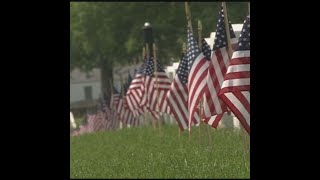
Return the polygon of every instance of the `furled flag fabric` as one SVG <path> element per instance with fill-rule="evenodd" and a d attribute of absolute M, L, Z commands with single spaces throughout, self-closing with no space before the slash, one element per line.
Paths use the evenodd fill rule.
<path fill-rule="evenodd" d="M 224 80 L 224 76 L 226 73 L 230 58 L 229 57 L 227 47 L 227 38 L 225 24 L 223 8 L 222 6 L 219 15 L 213 49 L 211 55 L 210 61 L 208 61 L 209 65 L 208 69 L 207 80 L 208 89 L 204 97 L 203 119 L 204 122 L 215 128 L 216 128 L 224 113 L 228 111 L 227 107 L 223 102 L 218 96 L 218 94 L 221 88 L 222 84 Z M 229 27 L 231 46 L 232 44 L 233 48 L 236 43 L 236 36 L 229 21 Z M 203 51 L 207 52 L 209 46 L 205 41 L 203 47 Z"/>
<path fill-rule="evenodd" d="M 239 120 L 249 135 L 250 133 L 250 20 L 249 15 L 244 22 L 242 30 L 240 34 L 238 43 L 234 53 L 233 54 L 222 85 L 219 95 L 220 97 Z"/>

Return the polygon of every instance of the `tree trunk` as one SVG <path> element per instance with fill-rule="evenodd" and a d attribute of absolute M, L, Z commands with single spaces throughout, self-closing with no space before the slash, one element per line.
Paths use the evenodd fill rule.
<path fill-rule="evenodd" d="M 108 101 L 107 103 L 109 103 L 112 90 L 112 88 L 111 84 L 113 84 L 113 64 L 109 62 L 104 58 L 101 61 L 101 67 L 100 65 L 101 71 L 101 92 L 105 94 Z"/>

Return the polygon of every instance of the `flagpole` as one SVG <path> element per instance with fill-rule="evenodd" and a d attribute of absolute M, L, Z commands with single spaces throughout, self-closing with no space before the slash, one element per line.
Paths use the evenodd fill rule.
<path fill-rule="evenodd" d="M 222 4 L 224 12 L 224 17 L 226 33 L 227 37 L 228 53 L 230 60 L 232 57 L 232 52 L 230 33 L 229 23 L 227 11 L 226 2 L 222 2 Z M 245 144 L 245 140 L 243 135 L 243 131 L 244 127 L 241 125 L 242 131 L 241 129 L 242 137 L 241 135 L 243 142 L 244 154 L 244 158 L 247 159 L 246 156 L 247 148 Z"/>
<path fill-rule="evenodd" d="M 147 42 L 146 44 L 146 58 L 149 59 L 150 57 L 149 46 Z M 154 129 L 156 129 L 155 119 L 153 118 L 151 118 L 152 124 Z"/>
<path fill-rule="evenodd" d="M 192 33 L 193 31 L 191 19 L 191 14 L 189 4 L 189 2 L 185 2 L 185 7 L 186 17 L 188 25 L 188 26 L 190 29 Z M 191 134 L 192 136 L 191 131 L 191 119 L 188 120 L 189 137 L 189 142 L 191 139 Z"/>
<path fill-rule="evenodd" d="M 243 141 L 242 140 L 244 149 L 244 155 L 245 159 L 249 161 L 248 151 L 247 144 L 248 144 L 246 140 L 246 134 L 248 133 L 246 133 L 244 128 L 242 124 L 243 123 L 240 123 L 241 129 L 241 134 Z"/>
<path fill-rule="evenodd" d="M 129 119 L 128 118 L 124 121 L 126 122 L 126 126 L 127 128 L 131 128 L 131 124 L 129 124 Z M 124 98 L 126 102 L 126 92 L 122 92 L 124 93 Z M 128 78 L 126 80 L 127 83 L 129 82 L 129 75 Z M 128 71 L 128 76 L 130 73 L 128 69 Z M 128 111 L 130 111 L 129 109 Z M 127 92 L 127 89 L 126 90 Z M 128 103 L 127 104 L 128 106 Z M 128 115 L 128 117 L 129 117 L 129 116 Z M 127 85 L 127 84 L 126 84 L 126 85 Z"/>
<path fill-rule="evenodd" d="M 231 59 L 232 55 L 232 48 L 230 39 L 231 39 L 230 37 L 229 22 L 227 13 L 226 2 L 222 2 L 223 9 L 224 13 L 224 19 L 226 32 L 227 40 L 227 47 L 229 59 Z"/>
<path fill-rule="evenodd" d="M 145 47 L 143 47 L 142 50 L 142 62 L 144 62 L 144 59 L 146 55 L 146 54 L 145 50 L 146 52 Z"/>
<path fill-rule="evenodd" d="M 191 13 L 189 5 L 189 2 L 185 2 L 185 8 L 187 23 L 188 23 L 188 27 L 190 27 L 191 31 L 192 33 L 193 31 L 191 19 Z"/>
<path fill-rule="evenodd" d="M 184 56 L 186 53 L 186 44 L 187 43 L 183 42 L 182 47 L 182 52 Z M 181 135 L 181 130 L 178 124 L 178 134 L 179 140 Z M 179 63 L 180 65 L 181 61 L 181 59 Z"/>
<path fill-rule="evenodd" d="M 199 48 L 201 51 L 202 47 L 202 25 L 200 20 L 198 20 L 198 40 Z M 202 111 L 202 103 L 203 105 L 202 97 L 199 104 L 199 114 L 200 118 L 199 125 L 199 146 L 201 143 L 201 127 Z"/>
<path fill-rule="evenodd" d="M 149 49 L 149 45 L 146 43 L 146 49 L 145 47 L 146 51 L 146 58 L 149 59 L 150 57 Z"/>
<path fill-rule="evenodd" d="M 146 56 L 146 50 L 144 46 L 142 49 L 142 62 L 143 64 Z M 143 111 L 143 117 L 144 125 L 147 126 L 146 115 L 146 110 L 145 112 L 144 107 L 142 107 Z"/>
<path fill-rule="evenodd" d="M 199 48 L 201 51 L 202 47 L 202 25 L 200 20 L 198 20 L 198 40 Z"/>
<path fill-rule="evenodd" d="M 111 97 L 113 102 L 113 86 L 112 79 L 109 80 L 110 84 L 111 92 L 110 101 L 111 103 Z M 111 118 L 112 124 L 114 127 L 114 119 L 113 112 L 113 108 L 111 104 L 109 104 L 110 106 L 111 114 Z"/>
<path fill-rule="evenodd" d="M 156 66 L 157 62 L 156 50 L 156 46 L 154 42 L 153 44 L 153 48 L 154 64 L 154 74 L 156 78 L 156 85 L 157 97 L 159 97 L 159 85 L 157 71 L 157 64 Z M 161 124 L 160 119 L 162 118 L 161 115 L 158 121 L 159 131 L 161 134 Z M 156 108 L 160 113 L 160 109 L 159 100 L 157 100 L 157 108 Z"/>
<path fill-rule="evenodd" d="M 120 104 L 120 100 L 122 99 L 123 102 L 123 84 L 122 74 L 119 74 L 120 78 L 120 83 L 121 97 L 120 99 L 119 97 L 119 102 Z M 120 112 L 118 118 L 119 116 L 119 124 L 121 130 L 123 127 L 124 127 L 121 119 L 121 114 Z M 121 110 L 120 111 L 121 113 Z"/>

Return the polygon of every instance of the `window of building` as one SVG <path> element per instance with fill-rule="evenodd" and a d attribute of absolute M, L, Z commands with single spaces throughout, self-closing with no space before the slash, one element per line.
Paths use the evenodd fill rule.
<path fill-rule="evenodd" d="M 92 96 L 92 86 L 85 86 L 84 89 L 85 96 L 85 100 L 92 100 L 93 99 Z"/>

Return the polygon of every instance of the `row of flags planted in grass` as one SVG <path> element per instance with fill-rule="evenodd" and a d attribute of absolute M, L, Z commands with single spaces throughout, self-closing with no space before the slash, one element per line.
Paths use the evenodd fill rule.
<path fill-rule="evenodd" d="M 121 87 L 120 93 L 113 87 L 113 92 L 109 107 L 105 105 L 97 114 L 88 116 L 87 125 L 83 126 L 84 131 L 90 132 L 105 129 L 112 129 L 116 123 L 115 119 L 129 125 L 135 126 L 139 126 L 139 117 L 146 112 L 151 113 L 154 119 L 159 120 L 160 116 L 164 113 L 171 115 L 175 118 L 181 130 L 189 129 L 194 124 L 199 124 L 201 121 L 210 126 L 216 128 L 223 115 L 231 113 L 238 118 L 245 130 L 250 134 L 250 16 L 247 16 L 240 34 L 239 39 L 237 39 L 229 21 L 229 33 L 227 34 L 223 7 L 221 7 L 217 24 L 216 33 L 212 50 L 203 38 L 201 48 L 200 48 L 194 37 L 189 25 L 187 29 L 187 48 L 186 53 L 182 53 L 181 59 L 175 76 L 172 82 L 167 75 L 163 67 L 153 56 L 145 57 L 144 63 L 136 70 L 133 78 L 129 73 L 127 80 Z M 231 51 L 227 48 L 230 42 Z"/>

